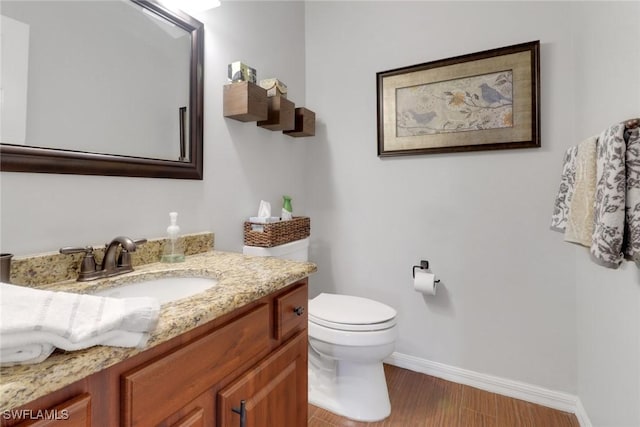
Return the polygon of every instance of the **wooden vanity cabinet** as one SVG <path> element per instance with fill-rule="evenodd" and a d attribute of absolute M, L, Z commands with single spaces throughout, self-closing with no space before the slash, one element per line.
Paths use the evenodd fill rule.
<path fill-rule="evenodd" d="M 25 425 L 61 427 L 115 426 L 132 427 L 160 426 L 165 427 L 240 427 L 240 401 L 244 401 L 245 427 L 260 427 L 271 426 L 294 427 L 307 426 L 307 278 L 249 304 L 197 328 L 24 406 L 20 409 L 52 408 L 71 403 L 77 408 L 69 418 L 58 423 L 30 424 L 2 420 L 2 426 Z"/>

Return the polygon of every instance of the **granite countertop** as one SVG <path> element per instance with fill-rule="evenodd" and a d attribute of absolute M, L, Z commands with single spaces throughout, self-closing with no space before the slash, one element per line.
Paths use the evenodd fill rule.
<path fill-rule="evenodd" d="M 185 262 L 173 264 L 155 263 L 137 267 L 135 271 L 120 276 L 88 282 L 65 281 L 38 287 L 44 289 L 83 293 L 88 293 L 126 283 L 131 283 L 165 277 L 210 277 L 218 280 L 217 285 L 202 293 L 162 305 L 159 322 L 146 347 L 142 349 L 99 346 L 72 352 L 64 352 L 57 350 L 42 363 L 0 368 L 0 412 L 20 406 L 124 360 L 282 288 L 317 271 L 314 263 L 291 261 L 267 257 L 252 257 L 230 252 L 211 251 L 186 257 Z"/>

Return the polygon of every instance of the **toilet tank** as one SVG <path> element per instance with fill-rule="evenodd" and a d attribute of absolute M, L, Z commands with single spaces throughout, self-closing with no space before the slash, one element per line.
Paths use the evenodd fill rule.
<path fill-rule="evenodd" d="M 257 256 L 271 256 L 279 258 L 300 261 L 307 261 L 308 259 L 309 238 L 307 238 L 272 247 L 269 248 L 252 246 L 243 246 L 243 254 Z"/>

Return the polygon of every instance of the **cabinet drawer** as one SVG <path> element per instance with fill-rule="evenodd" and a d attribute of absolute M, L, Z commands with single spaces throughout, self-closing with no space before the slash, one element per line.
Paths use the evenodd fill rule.
<path fill-rule="evenodd" d="M 307 285 L 305 284 L 294 289 L 276 298 L 276 304 L 275 325 L 274 332 L 275 338 L 279 340 L 284 338 L 296 331 L 307 328 L 308 315 L 307 314 L 308 300 Z"/>
<path fill-rule="evenodd" d="M 28 426 L 33 427 L 91 427 L 91 399 L 89 394 L 84 393 L 74 398 L 68 400 L 48 410 L 36 411 L 32 411 L 30 414 L 34 419 L 41 418 L 37 421 L 29 421 L 21 423 L 17 426 L 22 427 Z"/>
<path fill-rule="evenodd" d="M 174 351 L 152 363 L 123 375 L 122 384 L 123 425 L 126 427 L 155 425 L 177 411 L 231 372 L 269 348 L 269 307 L 266 303 L 241 317 L 201 338 Z"/>

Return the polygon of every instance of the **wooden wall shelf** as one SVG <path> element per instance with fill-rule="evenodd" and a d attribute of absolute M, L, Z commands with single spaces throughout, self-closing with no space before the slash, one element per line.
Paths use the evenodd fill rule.
<path fill-rule="evenodd" d="M 299 107 L 295 109 L 295 126 L 293 130 L 284 130 L 283 133 L 289 136 L 294 137 L 306 137 L 315 135 L 315 113 L 312 111 L 303 107 Z"/>
<path fill-rule="evenodd" d="M 282 96 L 267 96 L 267 91 L 254 83 L 244 81 L 224 85 L 223 102 L 223 116 L 229 118 L 244 122 L 255 121 L 261 127 L 273 131 L 281 131 L 288 136 L 297 137 L 315 136 L 315 113 L 303 107 L 296 108 L 294 102 Z"/>
<path fill-rule="evenodd" d="M 265 120 L 256 122 L 258 126 L 274 131 L 290 130 L 294 129 L 295 123 L 295 104 L 291 101 L 281 96 L 273 96 L 268 98 L 268 118 Z"/>
<path fill-rule="evenodd" d="M 268 116 L 268 104 L 267 91 L 261 87 L 251 82 L 240 82 L 224 85 L 223 116 L 244 122 L 267 120 Z"/>

